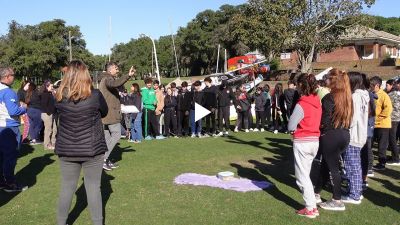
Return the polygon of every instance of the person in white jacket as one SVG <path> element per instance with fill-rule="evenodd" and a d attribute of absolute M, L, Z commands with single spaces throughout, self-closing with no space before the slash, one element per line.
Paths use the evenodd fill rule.
<path fill-rule="evenodd" d="M 355 73 L 349 73 L 350 83 L 352 91 L 353 112 L 352 122 L 350 128 L 350 143 L 344 154 L 344 160 L 346 175 L 349 181 L 349 191 L 348 195 L 343 195 L 342 200 L 344 203 L 359 204 L 361 203 L 362 186 L 362 178 L 361 159 L 360 155 L 361 149 L 365 144 L 367 139 L 368 121 L 368 114 L 369 94 L 364 85 L 362 74 L 353 72 Z"/>

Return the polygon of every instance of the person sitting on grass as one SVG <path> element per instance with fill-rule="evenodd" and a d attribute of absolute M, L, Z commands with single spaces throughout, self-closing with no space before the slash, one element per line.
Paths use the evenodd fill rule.
<path fill-rule="evenodd" d="M 293 111 L 289 121 L 288 129 L 293 136 L 293 147 L 295 162 L 295 172 L 296 182 L 302 192 L 306 207 L 296 212 L 299 216 L 305 216 L 309 218 L 314 218 L 319 216 L 314 193 L 314 188 L 310 176 L 310 174 L 312 163 L 318 151 L 320 133 L 319 126 L 321 121 L 322 109 L 319 97 L 316 95 L 317 83 L 314 75 L 310 74 L 302 74 L 298 77 L 297 84 L 297 88 L 301 96 Z"/>

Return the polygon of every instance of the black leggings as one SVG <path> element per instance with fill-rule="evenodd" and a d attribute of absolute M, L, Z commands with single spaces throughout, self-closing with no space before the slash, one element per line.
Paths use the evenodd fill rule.
<path fill-rule="evenodd" d="M 229 119 L 230 113 L 230 106 L 227 106 L 223 107 L 219 107 L 218 110 L 218 115 L 219 131 L 222 132 L 223 130 L 223 124 L 227 132 L 230 128 L 230 123 Z"/>
<path fill-rule="evenodd" d="M 368 171 L 372 170 L 373 162 L 372 142 L 372 137 L 368 137 L 366 143 L 362 149 L 361 150 L 361 158 L 362 172 L 364 181 L 368 173 Z"/>
<path fill-rule="evenodd" d="M 256 111 L 256 124 L 255 128 L 259 129 L 263 129 L 265 125 L 265 112 L 263 111 Z"/>
<path fill-rule="evenodd" d="M 337 200 L 341 200 L 341 178 L 339 170 L 340 156 L 345 150 L 349 143 L 350 139 L 350 135 L 349 130 L 341 129 L 335 129 L 327 132 L 320 137 L 320 145 L 322 153 L 322 159 L 323 157 L 319 178 L 315 186 L 315 192 L 320 193 L 324 184 L 328 181 L 329 177 L 329 171 L 332 177 L 333 187 L 333 199 Z"/>

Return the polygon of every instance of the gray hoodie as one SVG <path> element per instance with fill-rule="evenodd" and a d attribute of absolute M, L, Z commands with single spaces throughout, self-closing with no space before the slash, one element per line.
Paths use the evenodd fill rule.
<path fill-rule="evenodd" d="M 368 108 L 370 98 L 368 91 L 359 89 L 357 89 L 352 95 L 354 113 L 353 114 L 352 122 L 350 128 L 350 145 L 361 148 L 365 145 L 367 139 L 368 123 Z"/>

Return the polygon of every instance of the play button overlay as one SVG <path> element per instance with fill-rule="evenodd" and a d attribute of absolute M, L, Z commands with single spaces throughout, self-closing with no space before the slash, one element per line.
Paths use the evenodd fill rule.
<path fill-rule="evenodd" d="M 208 110 L 202 106 L 197 103 L 195 103 L 195 122 L 196 122 L 211 113 L 212 112 Z"/>

